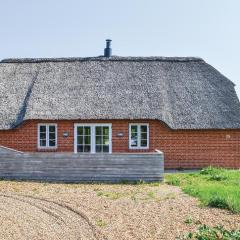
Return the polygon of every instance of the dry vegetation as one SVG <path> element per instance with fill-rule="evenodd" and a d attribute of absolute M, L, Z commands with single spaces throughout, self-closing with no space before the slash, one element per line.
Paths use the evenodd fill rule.
<path fill-rule="evenodd" d="M 126 184 L 119 185 L 97 184 L 57 184 L 28 182 L 0 181 L 0 239 L 12 240 L 15 239 L 55 239 L 99 239 L 118 240 L 125 239 L 129 240 L 134 239 L 173 239 L 187 232 L 197 229 L 198 224 L 206 224 L 210 226 L 223 225 L 228 229 L 240 229 L 240 215 L 232 213 L 226 210 L 204 207 L 200 207 L 197 199 L 190 197 L 183 193 L 178 187 L 161 184 L 138 184 L 134 185 Z"/>

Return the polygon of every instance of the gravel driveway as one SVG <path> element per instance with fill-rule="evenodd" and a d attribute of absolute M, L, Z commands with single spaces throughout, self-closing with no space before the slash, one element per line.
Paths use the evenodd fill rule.
<path fill-rule="evenodd" d="M 233 229 L 240 228 L 240 215 L 233 214 L 224 210 L 205 208 L 200 207 L 197 200 L 186 195 L 177 187 L 170 186 L 163 184 L 119 185 L 97 184 L 57 184 L 26 182 L 22 182 L 0 181 L 0 239 L 10 240 L 19 239 L 55 239 L 100 239 L 119 240 L 124 239 L 128 240 L 135 239 L 175 239 L 180 235 L 196 228 L 199 223 L 207 224 L 211 226 L 218 225 L 223 225 L 229 229 Z M 191 220 L 189 224 L 186 220 Z"/>

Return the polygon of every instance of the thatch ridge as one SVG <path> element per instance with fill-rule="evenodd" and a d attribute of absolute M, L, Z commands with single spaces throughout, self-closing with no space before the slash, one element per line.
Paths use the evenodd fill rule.
<path fill-rule="evenodd" d="M 73 62 L 80 61 L 78 62 L 89 61 L 154 61 L 175 62 L 183 62 L 198 61 L 202 61 L 204 60 L 198 57 L 154 57 L 156 56 L 148 57 L 140 57 L 142 56 L 136 57 L 128 57 L 114 56 L 110 57 L 98 56 L 96 57 L 78 57 L 58 58 L 16 58 L 2 59 L 0 63 L 32 63 L 53 62 Z"/>

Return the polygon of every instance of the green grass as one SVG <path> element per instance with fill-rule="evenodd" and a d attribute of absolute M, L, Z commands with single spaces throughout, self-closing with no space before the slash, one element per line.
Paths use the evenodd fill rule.
<path fill-rule="evenodd" d="M 167 183 L 173 185 L 181 187 L 184 192 L 192 196 L 199 198 L 203 205 L 211 207 L 215 207 L 220 208 L 227 209 L 235 213 L 240 213 L 240 170 L 229 170 L 217 168 L 210 167 L 202 170 L 196 173 L 167 174 L 165 178 Z"/>

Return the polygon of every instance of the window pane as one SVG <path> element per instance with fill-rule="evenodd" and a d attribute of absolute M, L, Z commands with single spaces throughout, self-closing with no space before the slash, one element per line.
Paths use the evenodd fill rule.
<path fill-rule="evenodd" d="M 109 152 L 109 146 L 107 145 L 103 145 L 103 152 Z"/>
<path fill-rule="evenodd" d="M 137 132 L 132 132 L 131 135 L 131 146 L 136 147 L 138 144 L 138 139 Z"/>
<path fill-rule="evenodd" d="M 40 132 L 46 132 L 46 126 L 42 125 L 41 127 L 40 125 Z"/>
<path fill-rule="evenodd" d="M 147 140 L 141 140 L 141 147 L 147 147 Z"/>
<path fill-rule="evenodd" d="M 96 145 L 96 152 L 102 152 L 102 145 Z"/>
<path fill-rule="evenodd" d="M 103 127 L 103 135 L 109 135 L 109 127 Z"/>
<path fill-rule="evenodd" d="M 77 148 L 78 153 L 79 152 L 83 152 L 83 145 L 78 145 Z"/>
<path fill-rule="evenodd" d="M 145 125 L 141 125 L 141 132 L 145 132 L 146 134 L 147 130 L 147 126 Z"/>
<path fill-rule="evenodd" d="M 141 139 L 143 140 L 147 140 L 147 133 L 141 133 Z"/>
<path fill-rule="evenodd" d="M 132 125 L 131 128 L 131 133 L 136 133 L 137 131 L 137 125 Z"/>
<path fill-rule="evenodd" d="M 51 125 L 50 127 L 49 125 L 49 132 L 55 133 L 55 126 Z"/>
<path fill-rule="evenodd" d="M 54 147 L 55 145 L 55 140 L 49 140 L 49 145 L 50 147 Z"/>
<path fill-rule="evenodd" d="M 40 132 L 40 139 L 46 139 L 46 133 Z"/>
<path fill-rule="evenodd" d="M 96 126 L 96 135 L 102 135 L 102 127 L 98 126 L 97 128 Z"/>
<path fill-rule="evenodd" d="M 102 136 L 96 136 L 96 144 L 102 144 Z"/>
<path fill-rule="evenodd" d="M 103 143 L 104 145 L 108 145 L 109 143 L 109 137 L 107 136 L 103 136 Z"/>
<path fill-rule="evenodd" d="M 49 139 L 54 140 L 55 140 L 55 133 L 49 133 Z"/>
<path fill-rule="evenodd" d="M 89 136 L 85 136 L 84 139 L 84 144 L 86 144 L 90 145 L 91 143 L 91 137 Z"/>
<path fill-rule="evenodd" d="M 83 135 L 83 127 L 77 127 L 77 134 L 79 135 Z"/>
<path fill-rule="evenodd" d="M 131 146 L 133 146 L 133 147 L 138 145 L 138 141 L 137 136 L 132 138 L 131 139 Z"/>
<path fill-rule="evenodd" d="M 46 139 L 41 139 L 40 141 L 40 145 L 41 147 L 45 147 L 46 145 Z"/>
<path fill-rule="evenodd" d="M 84 152 L 90 152 L 91 150 L 91 146 L 89 145 L 85 145 L 84 148 Z"/>
<path fill-rule="evenodd" d="M 131 133 L 131 138 L 134 139 L 132 138 L 137 138 L 137 133 Z"/>
<path fill-rule="evenodd" d="M 77 139 L 77 144 L 83 144 L 83 136 L 78 136 Z"/>
<path fill-rule="evenodd" d="M 84 127 L 84 134 L 87 135 L 91 135 L 91 128 L 89 127 Z"/>

